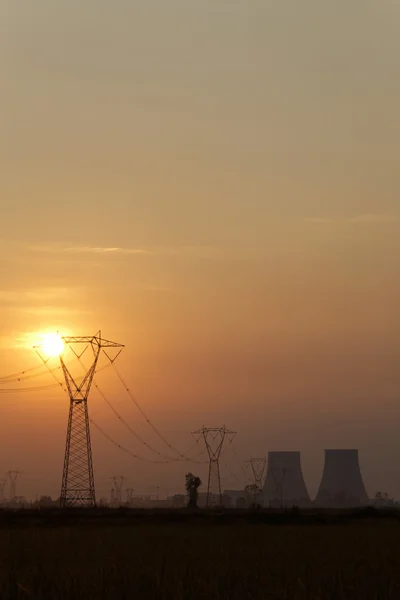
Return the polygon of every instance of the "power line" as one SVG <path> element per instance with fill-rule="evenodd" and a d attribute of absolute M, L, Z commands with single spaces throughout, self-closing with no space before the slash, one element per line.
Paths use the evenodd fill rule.
<path fill-rule="evenodd" d="M 32 387 L 18 388 L 5 388 L 7 389 L 1 388 L 0 390 L 0 394 L 20 393 L 25 392 L 27 393 L 32 392 L 41 391 L 47 389 L 54 388 L 60 385 L 60 384 L 50 384 L 46 385 Z"/>
<path fill-rule="evenodd" d="M 4 380 L 13 379 L 22 376 L 26 373 L 36 370 L 40 370 L 43 369 L 43 364 L 38 364 L 40 365 L 37 365 L 9 375 L 0 377 L 0 383 Z"/>
<path fill-rule="evenodd" d="M 145 441 L 130 425 L 119 413 L 101 390 L 96 382 L 93 383 L 95 387 L 101 396 L 116 416 L 130 432 L 134 437 L 148 449 L 156 454 L 161 457 L 169 460 L 170 461 L 180 461 L 183 459 L 176 458 L 162 453 L 158 451 Z"/>
<path fill-rule="evenodd" d="M 134 458 L 142 461 L 154 464 L 167 464 L 173 461 L 158 461 L 141 456 L 134 453 L 117 442 L 108 434 L 90 417 L 90 423 L 107 439 L 115 446 L 124 452 L 128 454 Z"/>
<path fill-rule="evenodd" d="M 138 441 L 142 444 L 148 449 L 156 454 L 161 457 L 171 461 L 177 461 L 182 460 L 162 453 L 155 449 L 138 434 L 122 416 L 115 408 L 111 402 L 100 388 L 96 381 L 94 381 L 94 385 L 100 395 L 115 415 L 123 424 Z M 85 368 L 82 362 L 81 357 L 79 357 L 78 360 L 82 367 Z M 110 366 L 114 363 L 112 360 L 110 364 L 106 366 Z"/>
<path fill-rule="evenodd" d="M 132 400 L 146 422 L 153 430 L 156 434 L 174 453 L 178 454 L 179 458 L 185 459 L 185 456 L 178 450 L 171 445 L 165 437 L 151 421 L 135 397 L 122 377 L 120 373 L 114 363 L 112 363 L 115 371 L 123 386 L 126 391 Z"/>
<path fill-rule="evenodd" d="M 172 457 L 157 450 L 142 438 L 130 425 L 115 408 L 111 402 L 100 388 L 95 380 L 93 384 L 103 399 L 116 416 L 137 440 L 152 452 L 163 458 L 167 459 L 169 461 L 178 461 L 198 462 L 194 460 L 189 458 L 184 455 L 180 458 Z M 81 356 L 75 355 L 83 369 L 86 369 L 82 361 L 82 352 Z M 106 354 L 107 358 L 109 358 L 110 362 L 108 366 L 112 366 L 116 369 L 114 363 L 115 359 L 111 360 Z M 188 452 L 184 453 L 187 454 Z"/>

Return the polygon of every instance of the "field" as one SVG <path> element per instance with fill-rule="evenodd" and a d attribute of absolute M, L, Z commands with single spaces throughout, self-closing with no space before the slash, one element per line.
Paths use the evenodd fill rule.
<path fill-rule="evenodd" d="M 27 598 L 61 600 L 65 599 L 108 600 L 132 599 L 165 600 L 270 600 L 400 600 L 400 520 L 396 514 L 382 518 L 369 515 L 355 516 L 293 517 L 274 515 L 160 515 L 98 515 L 90 519 L 83 516 L 54 514 L 28 515 L 1 515 L 0 523 L 0 598 L 8 600 Z"/>

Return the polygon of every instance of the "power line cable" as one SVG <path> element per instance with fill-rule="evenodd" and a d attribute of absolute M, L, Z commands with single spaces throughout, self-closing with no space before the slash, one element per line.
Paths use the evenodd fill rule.
<path fill-rule="evenodd" d="M 24 375 L 32 371 L 37 370 L 43 369 L 43 365 L 41 364 L 40 364 L 21 371 L 4 376 L 0 377 L 0 381 L 17 378 Z"/>
<path fill-rule="evenodd" d="M 134 453 L 117 442 L 117 441 L 104 431 L 104 429 L 97 424 L 91 417 L 90 420 L 91 424 L 109 441 L 116 447 L 138 460 L 154 464 L 167 464 L 172 462 L 176 462 L 176 459 L 163 461 L 158 461 L 151 459 L 146 458 Z M 68 396 L 68 391 L 64 386 L 62 382 L 59 382 L 54 372 L 50 372 L 57 382 L 57 383 Z M 110 363 L 97 370 L 96 372 L 101 371 L 105 369 L 110 367 L 112 363 Z M 97 386 L 99 393 L 101 392 Z M 104 394 L 104 399 L 106 399 L 105 396 Z"/>
<path fill-rule="evenodd" d="M 139 411 L 146 422 L 160 439 L 175 453 L 181 458 L 185 459 L 185 456 L 171 444 L 169 442 L 165 437 L 151 421 L 131 391 L 117 368 L 112 361 L 112 365 L 116 373 L 124 388 Z"/>
<path fill-rule="evenodd" d="M 106 396 L 105 394 L 100 388 L 96 381 L 94 381 L 93 384 L 103 399 L 116 416 L 121 422 L 140 443 L 144 445 L 147 449 L 161 457 L 166 459 L 171 462 L 181 462 L 185 461 L 190 462 L 200 463 L 193 458 L 188 457 L 183 455 L 183 458 L 172 457 L 159 451 L 156 449 L 142 438 L 121 415 Z M 77 357 L 77 358 L 83 369 L 85 368 L 82 362 L 81 357 Z M 111 366 L 112 361 L 106 366 Z M 196 446 L 196 444 L 191 447 L 192 448 Z"/>
<path fill-rule="evenodd" d="M 159 461 L 143 457 L 132 452 L 117 442 L 108 434 L 91 418 L 89 420 L 94 427 L 107 439 L 114 445 L 118 448 L 131 456 L 136 459 L 154 464 L 168 464 L 174 461 Z"/>

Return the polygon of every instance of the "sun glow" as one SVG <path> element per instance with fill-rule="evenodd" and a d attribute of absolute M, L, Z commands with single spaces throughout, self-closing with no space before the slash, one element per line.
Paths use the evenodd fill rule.
<path fill-rule="evenodd" d="M 43 351 L 47 356 L 54 357 L 58 356 L 63 353 L 64 347 L 64 343 L 62 338 L 57 334 L 46 334 L 43 338 L 42 347 Z"/>

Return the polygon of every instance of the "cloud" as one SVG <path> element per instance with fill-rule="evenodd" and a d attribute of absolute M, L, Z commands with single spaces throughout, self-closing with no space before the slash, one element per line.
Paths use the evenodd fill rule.
<path fill-rule="evenodd" d="M 67 252 L 79 253 L 112 254 L 127 254 L 131 255 L 142 254 L 150 254 L 150 252 L 146 250 L 142 249 L 129 248 L 113 247 L 81 247 L 71 247 L 63 249 Z"/>
<path fill-rule="evenodd" d="M 308 223 L 319 224 L 336 224 L 340 225 L 353 224 L 381 224 L 400 223 L 400 215 L 380 214 L 367 213 L 367 214 L 360 215 L 352 217 L 340 218 L 325 218 L 315 217 L 305 218 L 304 221 Z"/>
<path fill-rule="evenodd" d="M 155 246 L 151 248 L 114 247 L 102 246 L 69 246 L 53 244 L 44 246 L 30 246 L 30 251 L 37 252 L 51 253 L 61 255 L 92 255 L 108 257 L 127 256 L 156 256 L 168 257 L 187 258 L 201 260 L 237 260 L 258 258 L 267 252 L 265 247 L 252 247 L 240 245 L 233 246 L 213 245 L 199 245 Z"/>
<path fill-rule="evenodd" d="M 142 248 L 132 248 L 112 247 L 78 246 L 72 246 L 68 247 L 57 245 L 52 245 L 51 244 L 44 246 L 31 246 L 30 251 L 49 253 L 61 253 L 90 254 L 121 254 L 136 255 L 151 254 L 153 253 Z"/>

